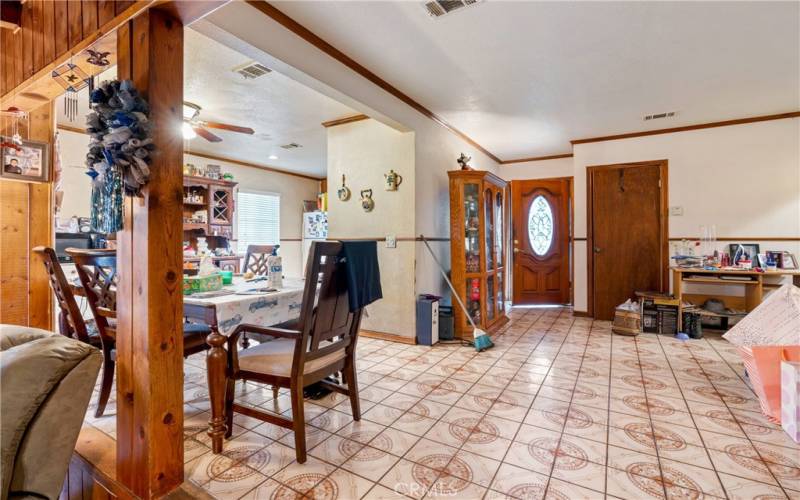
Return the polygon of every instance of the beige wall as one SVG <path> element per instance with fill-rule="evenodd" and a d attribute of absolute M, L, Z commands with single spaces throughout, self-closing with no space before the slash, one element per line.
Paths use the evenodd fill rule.
<path fill-rule="evenodd" d="M 60 146 L 64 195 L 60 215 L 62 223 L 69 220 L 74 214 L 80 217 L 89 217 L 90 213 L 91 191 L 91 179 L 86 174 L 85 160 L 88 147 L 89 137 L 85 134 L 60 130 L 58 132 Z"/>
<path fill-rule="evenodd" d="M 414 132 L 400 132 L 372 119 L 328 128 L 329 239 L 380 238 L 390 235 L 407 238 L 414 236 L 415 223 L 414 219 L 415 193 Z M 362 325 L 364 329 L 413 338 L 415 334 L 414 242 L 400 241 L 395 248 L 387 248 L 384 242 L 378 243 L 383 299 L 367 307 L 368 316 L 363 318 Z M 383 175 L 392 169 L 404 178 L 397 191 L 385 191 Z M 364 189 L 372 189 L 375 208 L 370 212 L 365 212 L 361 205 L 359 192 Z M 346 175 L 346 182 L 352 193 L 351 197 L 346 203 L 339 200 L 335 192 L 341 185 L 342 174 Z"/>
<path fill-rule="evenodd" d="M 575 238 L 586 238 L 586 167 L 591 166 L 664 159 L 669 161 L 669 205 L 683 207 L 683 216 L 669 216 L 669 237 L 700 237 L 700 225 L 716 225 L 717 237 L 800 237 L 800 119 L 795 118 L 732 126 L 575 145 L 573 158 L 501 166 L 500 174 L 507 179 L 527 179 L 566 176 L 574 176 L 575 216 Z M 587 249 L 585 240 L 574 243 L 575 261 L 575 309 L 587 311 Z M 741 241 L 759 243 L 762 250 L 788 250 L 800 256 L 800 243 L 750 240 Z M 741 294 L 741 287 L 731 287 L 720 291 L 731 294 Z M 709 288 L 692 289 L 697 293 L 710 293 Z M 719 242 L 718 249 L 722 250 L 730 242 Z"/>
<path fill-rule="evenodd" d="M 281 195 L 281 222 L 280 233 L 281 239 L 298 240 L 302 237 L 302 200 L 315 200 L 320 186 L 318 181 L 261 169 L 184 154 L 184 161 L 199 166 L 204 166 L 210 163 L 221 165 L 223 171 L 230 172 L 234 175 L 234 180 L 239 183 L 239 189 L 277 193 Z M 61 220 L 66 221 L 73 215 L 88 217 L 91 193 L 91 180 L 85 173 L 84 161 L 88 142 L 88 135 L 69 131 L 59 130 L 63 171 L 63 188 L 65 193 L 62 205 Z M 301 260 L 301 241 L 282 241 L 280 246 L 286 276 L 301 276 L 303 267 Z"/>

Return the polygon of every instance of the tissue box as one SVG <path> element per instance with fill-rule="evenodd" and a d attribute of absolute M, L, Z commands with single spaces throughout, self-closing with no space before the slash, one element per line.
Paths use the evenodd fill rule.
<path fill-rule="evenodd" d="M 216 273 L 208 276 L 184 276 L 183 281 L 183 294 L 188 295 L 195 293 L 220 290 L 223 285 L 221 273 Z"/>
<path fill-rule="evenodd" d="M 783 429 L 796 443 L 800 443 L 800 362 L 781 361 L 781 425 Z"/>

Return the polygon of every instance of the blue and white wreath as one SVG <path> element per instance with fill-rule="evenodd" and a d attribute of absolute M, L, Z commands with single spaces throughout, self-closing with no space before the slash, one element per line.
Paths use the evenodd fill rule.
<path fill-rule="evenodd" d="M 123 195 L 140 197 L 142 187 L 148 182 L 150 174 L 150 163 L 155 147 L 153 143 L 148 103 L 140 96 L 130 80 L 105 82 L 90 93 L 91 112 L 87 117 L 87 131 L 90 136 L 89 150 L 86 161 L 87 173 L 93 180 L 92 209 L 92 226 L 94 230 L 105 233 L 114 233 L 123 227 Z"/>

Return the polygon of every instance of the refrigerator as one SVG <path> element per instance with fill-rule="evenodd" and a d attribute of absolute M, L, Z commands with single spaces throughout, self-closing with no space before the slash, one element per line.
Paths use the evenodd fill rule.
<path fill-rule="evenodd" d="M 304 212 L 303 215 L 302 248 L 302 263 L 303 273 L 305 273 L 306 264 L 312 241 L 317 240 L 326 240 L 328 232 L 328 225 L 327 212 L 320 211 Z"/>

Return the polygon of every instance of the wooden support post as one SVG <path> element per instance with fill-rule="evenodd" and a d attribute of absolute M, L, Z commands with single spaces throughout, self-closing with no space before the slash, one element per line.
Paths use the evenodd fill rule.
<path fill-rule="evenodd" d="M 154 8 L 133 19 L 118 30 L 118 73 L 120 79 L 131 79 L 138 90 L 149 102 L 157 151 L 151 166 L 151 178 L 141 198 L 125 199 L 124 229 L 118 233 L 118 270 L 120 278 L 118 290 L 117 371 L 117 479 L 138 496 L 145 498 L 159 497 L 179 486 L 183 480 L 183 389 L 182 280 L 182 175 L 183 25 L 168 12 Z"/>

